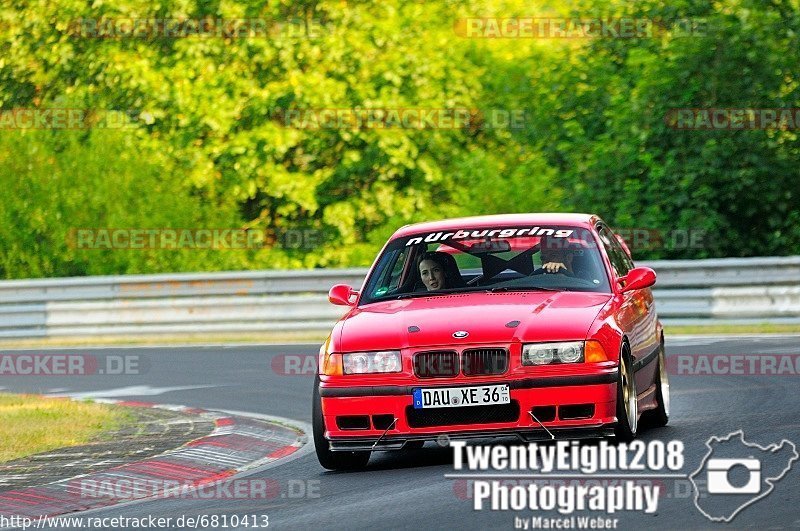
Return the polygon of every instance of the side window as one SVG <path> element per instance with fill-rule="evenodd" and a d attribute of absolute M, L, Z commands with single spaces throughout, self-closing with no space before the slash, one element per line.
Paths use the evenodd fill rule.
<path fill-rule="evenodd" d="M 399 285 L 408 256 L 410 250 L 404 249 L 393 250 L 393 255 L 387 262 L 385 267 L 377 276 L 373 286 L 369 286 L 368 289 L 371 297 L 380 297 L 396 289 Z"/>
<path fill-rule="evenodd" d="M 392 267 L 391 273 L 387 286 L 390 290 L 395 289 L 398 287 L 402 272 L 404 268 L 407 259 L 408 251 L 404 250 L 398 256 L 393 268 Z"/>
<path fill-rule="evenodd" d="M 618 277 L 624 276 L 633 268 L 633 264 L 630 258 L 622 248 L 615 236 L 607 227 L 601 226 L 598 231 L 600 238 L 609 257 L 611 264 L 615 271 Z"/>
<path fill-rule="evenodd" d="M 625 264 L 626 269 L 626 273 L 635 267 L 630 254 L 628 251 L 626 251 L 622 244 L 616 236 L 615 234 L 611 233 L 611 235 L 613 238 L 613 245 L 619 252 L 622 260 Z"/>

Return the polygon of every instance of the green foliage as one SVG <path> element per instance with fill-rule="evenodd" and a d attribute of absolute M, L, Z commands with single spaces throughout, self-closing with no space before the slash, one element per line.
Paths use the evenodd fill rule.
<path fill-rule="evenodd" d="M 554 133 L 568 149 L 550 149 L 547 159 L 560 170 L 564 187 L 572 191 L 563 207 L 597 211 L 615 226 L 656 228 L 666 231 L 677 227 L 707 232 L 704 249 L 657 250 L 649 255 L 658 258 L 787 255 L 800 253 L 798 147 L 797 130 L 681 130 L 670 127 L 666 115 L 674 108 L 798 108 L 798 85 L 800 13 L 796 3 L 777 1 L 769 4 L 756 0 L 733 0 L 724 2 L 641 2 L 620 11 L 632 16 L 666 20 L 678 18 L 704 20 L 708 31 L 687 37 L 686 32 L 651 40 L 601 39 L 591 43 L 567 77 L 562 97 L 573 103 L 578 115 L 568 123 L 569 130 Z M 593 77 L 598 81 L 587 84 L 579 81 Z"/>
<path fill-rule="evenodd" d="M 416 221 L 473 214 L 566 210 L 597 212 L 615 227 L 706 230 L 705 249 L 635 251 L 635 258 L 767 255 L 800 253 L 797 131 L 689 131 L 670 128 L 664 118 L 670 109 L 696 107 L 797 107 L 799 8 L 789 0 L 658 1 L 581 0 L 570 5 L 516 0 L 364 1 L 168 0 L 154 4 L 137 0 L 89 4 L 75 0 L 12 1 L 0 9 L 0 109 L 60 107 L 128 111 L 136 119 L 132 128 L 36 131 L 0 130 L 0 278 L 176 271 L 366 265 L 397 226 Z M 319 246 L 229 250 L 78 250 L 68 246 L 68 230 L 79 227 L 246 227 L 273 231 L 308 230 L 325 235 Z M 459 37 L 453 26 L 459 18 L 473 16 L 546 16 L 624 16 L 667 20 L 701 18 L 708 21 L 709 34 L 687 36 L 674 29 L 648 39 L 471 39 Z M 486 118 L 495 110 L 525 112 L 521 127 L 306 129 L 286 124 L 287 111 L 357 108 L 476 109 Z M 266 20 L 284 25 L 264 36 L 94 38 L 77 35 L 81 19 L 160 18 L 207 18 Z"/>
<path fill-rule="evenodd" d="M 0 277 L 13 278 L 92 275 L 198 269 L 211 260 L 222 269 L 237 269 L 247 265 L 245 260 L 228 251 L 166 250 L 133 249 L 124 251 L 77 248 L 74 230 L 84 228 L 222 227 L 236 216 L 236 205 L 212 204 L 186 192 L 177 173 L 168 159 L 135 135 L 121 132 L 93 132 L 87 139 L 77 132 L 29 131 L 12 135 L 0 135 L 0 173 L 3 193 L 0 214 L 0 249 Z"/>

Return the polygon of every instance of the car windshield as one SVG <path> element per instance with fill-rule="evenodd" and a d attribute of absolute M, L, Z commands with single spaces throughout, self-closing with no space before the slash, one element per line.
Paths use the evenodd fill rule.
<path fill-rule="evenodd" d="M 365 304 L 383 300 L 479 291 L 582 291 L 610 293 L 608 277 L 593 234 L 587 228 L 563 226 L 469 228 L 446 232 L 423 233 L 393 240 L 384 250 L 366 284 L 360 303 Z"/>

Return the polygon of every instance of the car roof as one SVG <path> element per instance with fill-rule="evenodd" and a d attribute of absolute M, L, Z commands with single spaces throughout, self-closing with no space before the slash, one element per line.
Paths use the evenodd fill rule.
<path fill-rule="evenodd" d="M 419 223 L 402 227 L 393 234 L 392 239 L 421 233 L 441 231 L 451 231 L 469 228 L 481 229 L 508 226 L 551 225 L 561 225 L 578 226 L 591 229 L 601 219 L 597 216 L 592 214 L 578 213 L 523 213 L 521 214 L 508 214 L 466 217 Z"/>

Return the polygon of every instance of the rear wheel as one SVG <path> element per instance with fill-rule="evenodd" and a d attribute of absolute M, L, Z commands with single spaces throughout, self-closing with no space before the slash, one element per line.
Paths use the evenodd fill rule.
<path fill-rule="evenodd" d="M 627 347 L 624 347 L 620 355 L 619 374 L 617 388 L 617 401 L 616 408 L 617 424 L 615 431 L 616 439 L 625 442 L 633 440 L 636 436 L 638 425 L 638 402 L 634 377 L 633 368 Z"/>
<path fill-rule="evenodd" d="M 330 450 L 330 444 L 324 436 L 325 430 L 324 421 L 321 404 L 321 398 L 319 392 L 319 378 L 316 378 L 314 385 L 312 411 L 312 419 L 313 437 L 317 456 L 320 464 L 325 468 L 331 470 L 350 470 L 359 469 L 365 467 L 369 460 L 371 452 L 367 451 L 352 451 L 334 452 Z"/>

